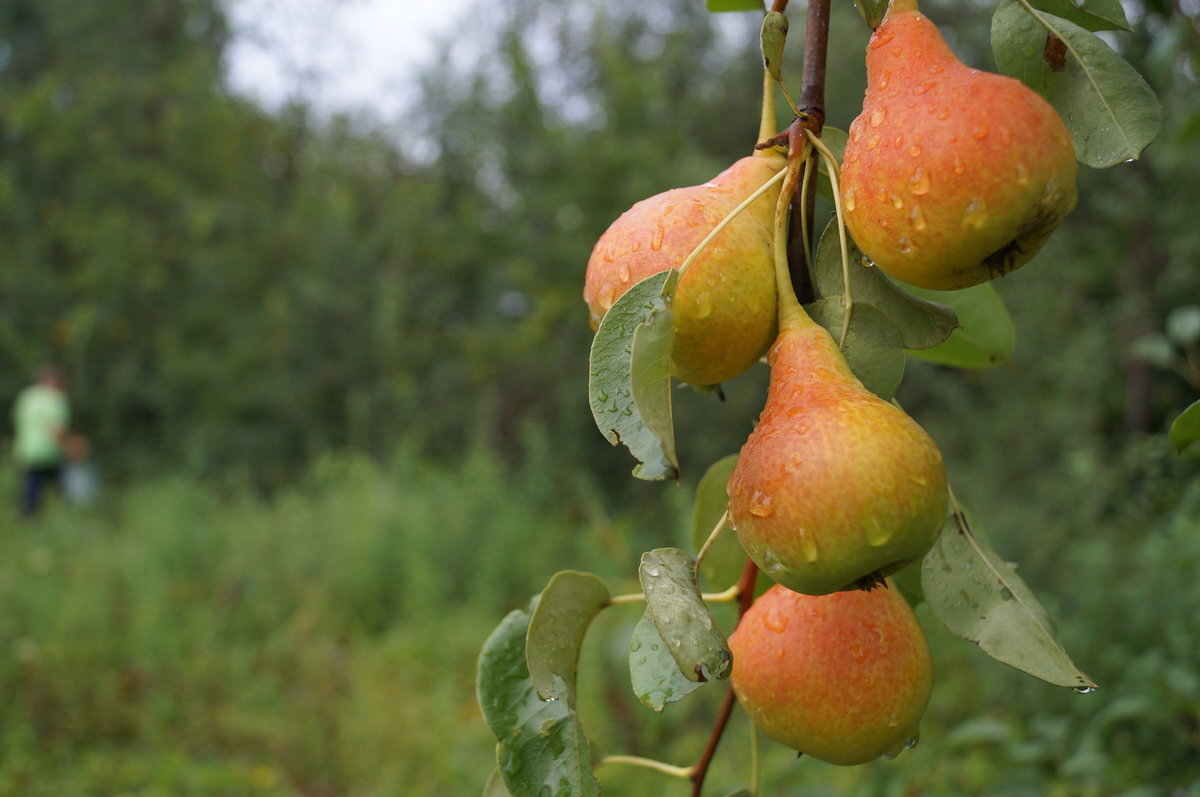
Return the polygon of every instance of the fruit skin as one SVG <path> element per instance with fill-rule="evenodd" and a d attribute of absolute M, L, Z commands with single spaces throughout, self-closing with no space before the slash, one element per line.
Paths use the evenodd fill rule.
<path fill-rule="evenodd" d="M 773 270 L 772 218 L 780 187 L 777 183 L 743 211 L 691 263 L 680 279 L 672 305 L 676 324 L 672 375 L 678 380 L 697 385 L 711 385 L 728 380 L 751 366 L 766 351 L 776 333 L 776 292 Z M 740 159 L 706 184 L 673 189 L 638 202 L 615 221 L 599 239 L 588 262 L 583 296 L 589 308 L 591 325 L 594 330 L 605 313 L 628 288 L 650 275 L 679 266 L 725 216 L 784 167 L 786 158 L 774 151 L 764 151 Z"/>
<path fill-rule="evenodd" d="M 829 763 L 844 765 L 862 764 L 883 755 L 896 753 L 918 735 L 918 724 L 928 702 L 932 685 L 932 660 L 927 641 L 913 611 L 891 582 L 886 589 L 842 592 L 824 596 L 805 596 L 775 585 L 756 600 L 727 641 L 733 654 L 732 686 L 741 705 L 765 733 L 785 745 Z"/>
<path fill-rule="evenodd" d="M 895 0 L 867 46 L 867 89 L 862 112 L 852 123 L 842 169 L 841 195 L 849 230 L 863 252 L 891 276 L 920 287 L 942 290 L 966 288 L 1012 271 L 1030 260 L 1076 203 L 1076 162 L 1070 133 L 1052 106 L 1017 80 L 967 67 L 955 57 L 934 25 L 916 10 L 916 0 Z"/>
<path fill-rule="evenodd" d="M 799 592 L 816 595 L 849 588 L 885 576 L 925 553 L 933 544 L 946 516 L 948 493 L 942 455 L 929 435 L 903 411 L 866 390 L 851 371 L 830 335 L 797 307 L 782 320 L 784 327 L 770 353 L 771 375 L 767 401 L 758 423 L 741 450 L 737 464 L 727 484 L 729 521 L 749 556 L 775 581 Z"/>

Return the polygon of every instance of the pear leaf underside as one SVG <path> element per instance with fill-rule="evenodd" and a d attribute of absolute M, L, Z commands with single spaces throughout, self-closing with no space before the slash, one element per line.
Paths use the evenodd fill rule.
<path fill-rule="evenodd" d="M 590 747 L 574 709 L 565 700 L 545 701 L 539 697 L 529 676 L 525 654 L 525 642 L 531 617 L 526 611 L 515 610 L 503 619 L 485 642 L 479 658 L 477 681 L 477 698 L 486 722 L 498 740 L 497 753 L 498 770 L 509 792 L 516 795 L 549 793 L 597 797 L 600 793 L 599 785 L 593 774 Z"/>
<path fill-rule="evenodd" d="M 670 479 L 679 475 L 675 448 L 670 389 L 671 360 L 675 330 L 670 301 L 678 281 L 678 271 L 670 270 L 652 275 L 634 285 L 615 302 L 602 319 L 591 348 L 589 364 L 589 402 L 597 427 L 613 445 L 624 444 L 640 463 L 634 470 L 635 477 L 648 480 Z"/>
<path fill-rule="evenodd" d="M 1089 167 L 1104 168 L 1135 158 L 1157 136 L 1162 124 L 1162 111 L 1152 89 L 1132 67 L 1096 35 L 1066 19 L 1024 5 L 1022 0 L 1002 0 L 994 15 L 991 30 L 992 46 L 1000 72 L 1018 79 L 1043 96 L 1056 109 L 1072 134 L 1077 158 Z M 1061 41 L 1059 59 L 1047 57 L 1048 35 Z"/>
<path fill-rule="evenodd" d="M 565 700 L 573 706 L 579 652 L 587 629 L 595 615 L 609 601 L 611 594 L 605 582 L 592 574 L 569 570 L 556 573 L 541 594 L 528 627 L 525 654 L 530 677 L 540 697 L 547 699 Z"/>
<path fill-rule="evenodd" d="M 988 368 L 1011 362 L 1015 341 L 1015 327 L 1002 300 L 990 282 L 964 289 L 952 291 L 935 291 L 906 286 L 908 290 L 920 296 L 934 297 L 954 309 L 961 324 L 947 340 L 935 347 L 908 353 L 935 363 L 963 368 Z"/>
<path fill-rule="evenodd" d="M 639 578 L 646 597 L 647 611 L 682 675 L 689 680 L 701 681 L 728 677 L 732 658 L 725 637 L 715 622 L 702 598 L 695 575 L 694 560 L 679 548 L 661 548 L 643 553 L 639 567 Z"/>
<path fill-rule="evenodd" d="M 902 380 L 905 364 L 901 333 L 892 322 L 874 307 L 856 302 L 842 352 L 850 368 L 866 389 L 885 400 L 891 399 Z M 845 309 L 842 296 L 821 299 L 807 306 L 806 310 L 814 321 L 826 329 L 836 343 L 840 341 Z"/>
<path fill-rule="evenodd" d="M 737 462 L 737 453 L 725 457 L 712 464 L 701 479 L 697 487 L 692 522 L 692 542 L 695 550 L 699 551 L 728 507 L 727 483 Z M 740 577 L 746 561 L 746 556 L 733 530 L 726 526 L 717 537 L 700 564 L 701 573 L 714 589 L 724 589 L 735 584 Z"/>
<path fill-rule="evenodd" d="M 1182 453 L 1200 439 L 1200 401 L 1197 401 L 1182 412 L 1173 422 L 1169 431 L 1169 439 L 1178 452 Z"/>
<path fill-rule="evenodd" d="M 657 712 L 662 712 L 666 704 L 679 700 L 702 686 L 701 682 L 689 680 L 684 677 L 657 629 L 647 609 L 635 628 L 630 642 L 629 665 L 632 689 L 640 701 L 649 708 Z"/>
<path fill-rule="evenodd" d="M 922 562 L 921 581 L 925 599 L 935 616 L 952 632 L 973 643 L 997 660 L 1052 684 L 1080 689 L 1094 687 L 1094 683 L 1074 665 L 1061 645 L 1046 610 L 1010 564 L 1000 559 L 980 533 L 951 515 L 942 533 Z"/>
<path fill-rule="evenodd" d="M 946 340 L 959 325 L 954 310 L 941 303 L 906 292 L 878 269 L 864 265 L 863 253 L 847 238 L 851 296 L 855 309 L 865 305 L 872 307 L 889 320 L 901 336 L 903 348 L 914 349 L 930 348 Z M 818 298 L 838 297 L 845 293 L 845 276 L 836 221 L 831 221 L 821 236 L 813 271 L 814 284 Z"/>
<path fill-rule="evenodd" d="M 1082 5 L 1077 5 L 1071 0 L 1030 0 L 1030 4 L 1037 9 L 1070 21 L 1090 31 L 1117 30 L 1132 30 L 1128 22 L 1124 9 L 1119 0 L 1088 0 Z"/>
<path fill-rule="evenodd" d="M 774 80 L 782 81 L 782 63 L 788 28 L 787 18 L 783 13 L 776 11 L 770 11 L 765 15 L 760 35 L 760 48 L 765 68 Z"/>

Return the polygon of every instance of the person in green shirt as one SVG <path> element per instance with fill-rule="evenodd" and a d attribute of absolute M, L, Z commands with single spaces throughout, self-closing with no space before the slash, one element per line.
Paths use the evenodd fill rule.
<path fill-rule="evenodd" d="M 38 370 L 35 383 L 19 392 L 13 407 L 12 417 L 15 435 L 13 452 L 15 460 L 23 475 L 21 501 L 21 512 L 28 517 L 36 514 L 47 487 L 58 484 L 63 464 L 66 458 L 78 459 L 86 456 L 87 440 L 69 432 L 70 406 L 65 390 L 65 378 L 57 367 L 47 365 Z"/>

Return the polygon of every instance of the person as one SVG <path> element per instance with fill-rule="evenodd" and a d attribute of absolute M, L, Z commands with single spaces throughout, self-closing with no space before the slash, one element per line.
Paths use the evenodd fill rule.
<path fill-rule="evenodd" d="M 86 438 L 70 433 L 70 405 L 65 391 L 66 383 L 63 373 L 54 365 L 44 365 L 38 371 L 34 384 L 22 389 L 14 403 L 12 417 L 15 435 L 13 456 L 22 473 L 21 512 L 29 518 L 37 513 L 47 488 L 58 484 L 65 459 L 86 459 L 88 445 Z"/>

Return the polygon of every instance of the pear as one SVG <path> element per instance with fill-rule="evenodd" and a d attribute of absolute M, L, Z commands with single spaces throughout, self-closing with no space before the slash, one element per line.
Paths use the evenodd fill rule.
<path fill-rule="evenodd" d="M 935 26 L 917 10 L 916 0 L 894 0 L 868 45 L 866 59 L 868 83 L 862 112 L 851 125 L 842 170 L 841 194 L 847 226 L 862 251 L 891 276 L 920 287 L 939 290 L 962 289 L 1015 270 L 1030 260 L 1076 203 L 1076 164 L 1071 136 L 1058 114 L 1043 98 L 1017 80 L 967 67 L 953 54 Z"/>
<path fill-rule="evenodd" d="M 741 450 L 727 486 L 729 522 L 750 558 L 775 581 L 793 590 L 814 595 L 869 585 L 923 555 L 932 546 L 946 515 L 948 492 L 942 456 L 931 437 L 901 409 L 866 390 L 851 370 L 828 332 L 809 318 L 789 291 L 788 301 L 780 301 L 780 333 L 769 355 L 771 370 L 767 401 L 758 423 Z"/>
<path fill-rule="evenodd" d="M 824 596 L 806 596 L 775 585 L 755 601 L 727 641 L 733 655 L 732 686 L 741 705 L 767 735 L 785 745 L 829 763 L 844 765 L 862 764 L 883 755 L 892 755 L 916 742 L 919 723 L 929 699 L 932 683 L 932 661 L 929 646 L 915 615 L 897 589 L 889 585 L 883 590 L 842 592 Z"/>
<path fill-rule="evenodd" d="M 776 332 L 776 292 L 774 283 L 771 221 L 779 189 L 777 184 L 755 200 L 715 237 L 682 274 L 672 305 L 676 325 L 672 376 L 693 385 L 714 385 L 736 376 L 757 361 L 769 346 Z M 638 202 L 613 222 L 595 246 L 588 263 L 583 295 L 589 309 L 593 330 L 614 302 L 631 286 L 652 274 L 681 266 L 699 243 L 733 210 L 780 171 L 787 161 L 779 152 L 765 150 L 740 159 L 708 183 L 673 189 Z"/>

